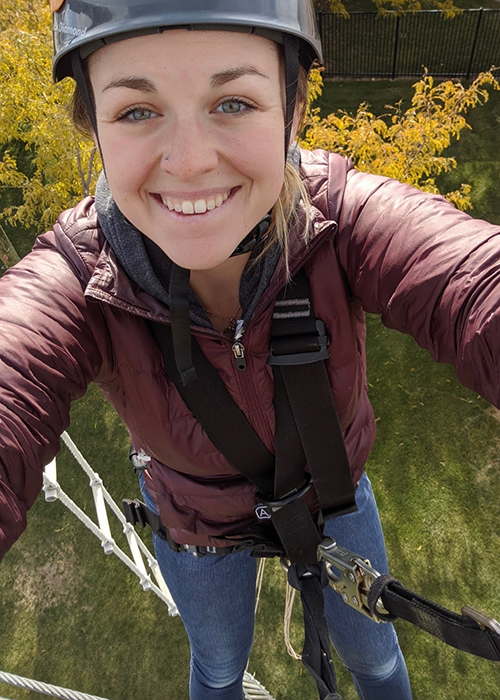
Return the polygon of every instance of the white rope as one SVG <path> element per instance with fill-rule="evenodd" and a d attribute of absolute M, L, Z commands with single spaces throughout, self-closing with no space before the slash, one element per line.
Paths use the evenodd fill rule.
<path fill-rule="evenodd" d="M 0 671 L 0 681 L 8 684 L 17 687 L 33 691 L 37 693 L 47 695 L 65 700 L 107 700 L 97 696 L 84 693 L 30 679 Z"/>
<path fill-rule="evenodd" d="M 99 538 L 106 554 L 114 554 L 137 575 L 144 590 L 151 590 L 166 604 L 170 615 L 178 615 L 178 611 L 165 583 L 157 561 L 138 536 L 131 524 L 127 523 L 121 510 L 104 486 L 97 472 L 92 469 L 68 434 L 64 432 L 61 437 L 74 458 L 89 477 L 97 513 L 98 525 L 63 491 L 57 481 L 57 468 L 55 459 L 45 468 L 43 488 L 47 502 L 59 500 L 89 529 Z M 243 683 L 245 700 L 275 700 L 265 688 L 249 673 L 245 671 Z M 120 549 L 112 537 L 108 517 L 106 504 L 120 522 L 132 554 L 132 559 Z M 106 700 L 64 689 L 57 689 L 73 695 L 53 695 L 57 697 L 80 700 Z M 265 561 L 263 558 L 259 564 L 257 607 L 260 597 Z M 151 579 L 144 566 L 143 555 L 156 578 L 156 585 Z M 0 674 L 14 678 L 20 678 L 1 672 Z M 27 682 L 38 683 L 27 679 L 22 679 Z"/>
<path fill-rule="evenodd" d="M 290 627 L 293 608 L 296 593 L 296 589 L 292 588 L 286 581 L 286 583 L 284 621 L 284 637 L 287 650 L 291 657 L 296 660 L 301 660 L 302 656 L 295 651 L 290 640 Z"/>
<path fill-rule="evenodd" d="M 257 571 L 256 584 L 256 597 L 254 614 L 257 614 L 263 582 L 266 559 L 265 557 L 262 557 L 259 562 Z"/>
<path fill-rule="evenodd" d="M 258 680 L 252 675 L 245 671 L 243 682 L 243 687 L 245 700 L 275 700 Z"/>

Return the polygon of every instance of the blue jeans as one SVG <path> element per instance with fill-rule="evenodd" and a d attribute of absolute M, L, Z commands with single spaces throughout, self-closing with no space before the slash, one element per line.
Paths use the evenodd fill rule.
<path fill-rule="evenodd" d="M 154 535 L 154 543 L 157 559 L 166 582 L 177 605 L 189 638 L 191 650 L 190 700 L 243 700 L 242 680 L 253 641 L 256 560 L 246 551 L 222 557 L 210 554 L 198 559 L 185 552 L 174 553 L 165 541 Z M 393 625 L 389 623 L 377 624 L 347 606 L 330 586 L 325 591 L 325 614 L 333 645 L 340 659 L 352 674 L 358 695 L 363 700 L 411 700 L 411 692 L 405 664 Z M 356 492 L 358 511 L 326 522 L 325 533 L 346 547 L 369 559 L 373 567 L 381 573 L 388 572 L 387 558 L 379 515 L 368 476 L 363 475 Z M 153 502 L 140 480 L 147 506 L 156 509 Z"/>

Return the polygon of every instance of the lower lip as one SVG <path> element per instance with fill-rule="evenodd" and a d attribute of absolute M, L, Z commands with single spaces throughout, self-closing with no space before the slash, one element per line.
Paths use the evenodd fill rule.
<path fill-rule="evenodd" d="M 223 202 L 222 205 L 211 210 L 207 210 L 203 213 L 186 214 L 169 209 L 169 207 L 164 204 L 159 194 L 151 194 L 151 196 L 162 208 L 165 211 L 179 221 L 189 222 L 200 221 L 207 217 L 207 216 L 216 214 L 225 208 L 234 198 L 240 187 L 232 188 L 226 201 Z"/>

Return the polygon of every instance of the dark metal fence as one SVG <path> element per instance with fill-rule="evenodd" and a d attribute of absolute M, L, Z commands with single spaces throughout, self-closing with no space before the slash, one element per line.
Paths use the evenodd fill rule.
<path fill-rule="evenodd" d="M 377 77 L 381 78 L 420 77 L 425 66 L 433 76 L 470 78 L 494 66 L 500 66 L 500 9 L 470 9 L 452 18 L 446 19 L 441 12 L 435 10 L 393 15 L 378 16 L 376 12 L 352 12 L 348 19 L 332 13 L 319 13 L 319 25 L 325 51 L 325 78 L 348 77 Z"/>

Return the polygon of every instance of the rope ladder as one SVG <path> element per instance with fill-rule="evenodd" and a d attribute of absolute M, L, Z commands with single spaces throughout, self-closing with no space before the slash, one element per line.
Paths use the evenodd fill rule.
<path fill-rule="evenodd" d="M 46 502 L 54 502 L 58 500 L 72 512 L 100 541 L 105 554 L 114 554 L 136 575 L 143 590 L 153 591 L 166 605 L 170 616 L 177 616 L 179 613 L 161 573 L 160 568 L 154 556 L 145 545 L 131 524 L 126 521 L 122 512 L 105 487 L 98 473 L 94 471 L 66 431 L 61 436 L 62 441 L 78 464 L 88 477 L 96 509 L 97 524 L 67 495 L 58 482 L 56 458 L 45 467 L 43 478 L 43 487 Z M 49 696 L 66 700 L 107 700 L 107 699 L 0 671 L 0 682 Z M 253 675 L 245 671 L 243 685 L 245 700 L 275 700 Z M 123 551 L 112 536 L 108 513 L 112 513 L 119 522 L 125 535 L 130 552 Z"/>

